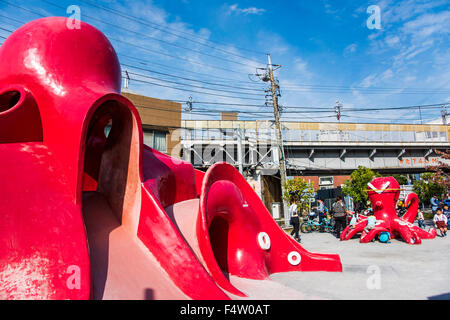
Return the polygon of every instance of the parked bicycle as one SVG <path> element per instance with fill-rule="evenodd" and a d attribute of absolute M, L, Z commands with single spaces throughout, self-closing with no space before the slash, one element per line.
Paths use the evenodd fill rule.
<path fill-rule="evenodd" d="M 302 233 L 311 233 L 312 231 L 316 231 L 323 230 L 327 232 L 332 232 L 334 229 L 334 222 L 332 218 L 328 219 L 329 218 L 324 218 L 320 224 L 316 219 L 309 219 L 300 225 L 300 229 Z"/>

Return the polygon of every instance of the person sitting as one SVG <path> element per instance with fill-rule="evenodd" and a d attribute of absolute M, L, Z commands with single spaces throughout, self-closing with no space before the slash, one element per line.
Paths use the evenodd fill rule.
<path fill-rule="evenodd" d="M 317 216 L 317 210 L 315 207 L 310 211 L 309 215 L 309 219 L 314 220 Z"/>
<path fill-rule="evenodd" d="M 444 205 L 446 205 L 450 207 L 450 194 L 447 193 L 444 200 L 443 201 Z"/>
<path fill-rule="evenodd" d="M 417 218 L 418 222 L 418 226 L 423 229 L 425 229 L 425 221 L 423 213 L 420 208 L 419 210 L 418 208 Z"/>
<path fill-rule="evenodd" d="M 441 237 L 445 237 L 447 234 L 447 221 L 448 223 L 447 217 L 443 214 L 442 209 L 438 208 L 436 211 L 436 214 L 435 214 L 433 219 L 435 227 L 440 230 Z"/>
<path fill-rule="evenodd" d="M 433 214 L 436 214 L 438 208 L 440 208 L 440 203 L 437 195 L 434 195 L 430 200 L 431 207 Z"/>
<path fill-rule="evenodd" d="M 449 225 L 450 223 L 450 211 L 449 206 L 448 204 L 444 204 L 443 209 L 443 216 L 444 214 L 447 218 L 447 229 L 450 225 Z"/>
<path fill-rule="evenodd" d="M 358 214 L 359 213 L 355 212 L 352 217 L 349 224 L 350 229 L 354 229 L 358 220 Z"/>
<path fill-rule="evenodd" d="M 364 230 L 365 233 L 369 233 L 375 226 L 377 221 L 373 211 L 372 211 L 368 213 L 370 214 L 369 215 L 367 220 L 367 224 Z"/>
<path fill-rule="evenodd" d="M 399 217 L 403 216 L 406 211 L 406 207 L 404 201 L 402 200 L 400 200 L 397 205 L 396 212 L 397 210 L 397 214 Z"/>

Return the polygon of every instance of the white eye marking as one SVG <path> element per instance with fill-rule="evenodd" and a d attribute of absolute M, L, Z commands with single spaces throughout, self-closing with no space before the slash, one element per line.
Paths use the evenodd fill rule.
<path fill-rule="evenodd" d="M 271 243 L 270 238 L 267 233 L 263 232 L 260 232 L 258 235 L 258 243 L 261 248 L 261 249 L 265 250 L 269 250 L 271 246 Z"/>
<path fill-rule="evenodd" d="M 388 181 L 380 188 L 382 189 L 379 189 L 375 188 L 369 181 L 368 185 L 372 190 L 379 194 L 380 194 L 388 188 L 390 184 L 390 181 Z"/>
<path fill-rule="evenodd" d="M 289 253 L 288 257 L 288 261 L 291 265 L 296 266 L 301 263 L 301 257 L 299 253 L 295 251 L 293 251 Z"/>
<path fill-rule="evenodd" d="M 373 191 L 377 192 L 377 190 L 369 181 L 368 185 Z"/>
<path fill-rule="evenodd" d="M 387 181 L 382 187 L 382 191 L 380 192 L 382 192 L 389 187 L 390 183 L 390 181 Z"/>

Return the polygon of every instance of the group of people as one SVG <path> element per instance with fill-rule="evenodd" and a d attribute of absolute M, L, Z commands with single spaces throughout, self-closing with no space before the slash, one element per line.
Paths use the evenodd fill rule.
<path fill-rule="evenodd" d="M 335 224 L 335 233 L 337 238 L 340 238 L 341 231 L 345 229 L 347 224 L 347 215 L 349 212 L 346 208 L 345 204 L 342 197 L 338 196 L 332 206 L 332 213 L 334 218 Z M 301 242 L 301 238 L 299 234 L 300 224 L 300 219 L 298 213 L 298 208 L 295 200 L 292 200 L 291 204 L 289 208 L 290 219 L 290 223 L 293 227 L 291 234 L 298 242 Z M 317 202 L 317 206 L 315 209 L 314 216 L 318 216 L 321 226 L 328 215 L 328 210 L 323 200 L 318 198 Z M 322 226 L 320 230 L 323 230 Z"/>
<path fill-rule="evenodd" d="M 339 239 L 342 231 L 347 227 L 347 217 L 350 213 L 353 216 L 349 223 L 351 227 L 355 227 L 360 213 L 368 216 L 368 223 L 364 230 L 367 233 L 376 226 L 376 219 L 373 210 L 367 208 L 361 203 L 357 203 L 355 207 L 355 214 L 348 211 L 342 198 L 343 197 L 338 196 L 332 206 L 331 212 L 335 222 L 334 230 L 337 238 Z M 445 199 L 441 202 L 436 194 L 430 201 L 432 210 L 434 215 L 433 222 L 436 229 L 440 231 L 440 235 L 445 237 L 450 226 L 450 194 L 446 194 Z M 293 200 L 289 208 L 289 213 L 291 218 L 290 223 L 293 227 L 291 234 L 298 242 L 301 242 L 301 238 L 299 234 L 300 226 L 300 221 L 297 204 L 295 200 Z M 321 225 L 328 215 L 328 211 L 323 200 L 318 198 L 317 203 L 317 207 L 311 212 L 312 218 L 318 217 Z M 419 208 L 417 218 L 419 227 L 425 229 L 425 221 L 423 213 Z"/>
<path fill-rule="evenodd" d="M 430 199 L 431 207 L 433 214 L 434 214 L 433 221 L 435 228 L 440 231 L 440 235 L 444 237 L 447 236 L 447 232 L 449 227 L 450 221 L 450 209 L 449 211 L 450 203 L 450 194 L 447 193 L 445 199 L 441 202 L 436 194 Z"/>

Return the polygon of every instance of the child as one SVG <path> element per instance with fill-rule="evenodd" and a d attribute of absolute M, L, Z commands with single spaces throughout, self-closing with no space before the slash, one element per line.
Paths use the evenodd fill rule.
<path fill-rule="evenodd" d="M 356 211 L 353 215 L 349 224 L 350 228 L 351 229 L 355 228 L 358 218 L 358 214 Z"/>
<path fill-rule="evenodd" d="M 425 225 L 423 212 L 420 210 L 422 209 L 418 209 L 417 218 L 419 227 L 423 229 L 425 229 Z"/>
<path fill-rule="evenodd" d="M 373 211 L 371 211 L 370 213 L 369 211 L 369 215 L 366 227 L 365 226 L 364 232 L 369 233 L 369 231 L 375 227 L 377 221 Z"/>
<path fill-rule="evenodd" d="M 435 227 L 440 230 L 441 236 L 443 236 L 443 237 L 447 235 L 447 217 L 442 213 L 442 209 L 438 208 L 437 207 L 436 213 L 433 220 L 434 222 Z"/>
<path fill-rule="evenodd" d="M 447 227 L 449 227 L 450 221 L 450 211 L 449 206 L 448 204 L 444 204 L 443 213 L 447 218 Z"/>

